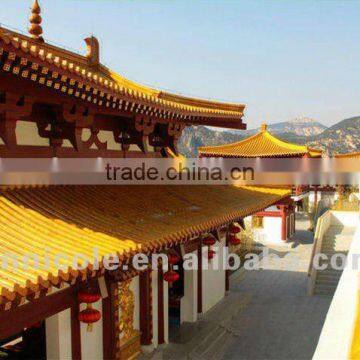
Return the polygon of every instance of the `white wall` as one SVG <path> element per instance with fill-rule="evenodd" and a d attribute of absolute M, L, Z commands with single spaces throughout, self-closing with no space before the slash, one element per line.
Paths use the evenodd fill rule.
<path fill-rule="evenodd" d="M 72 355 L 71 327 L 71 309 L 67 309 L 59 313 L 46 319 L 46 345 L 47 359 L 56 360 L 71 359 Z"/>
<path fill-rule="evenodd" d="M 93 324 L 93 328 L 91 332 L 87 332 L 87 325 L 81 322 L 81 349 L 82 359 L 90 360 L 91 359 L 98 360 L 103 358 L 103 331 L 102 319 Z M 102 300 L 101 300 L 93 304 L 93 308 L 98 310 L 102 313 Z M 80 310 L 86 309 L 86 304 L 80 304 Z"/>
<path fill-rule="evenodd" d="M 331 225 L 341 225 L 351 227 L 356 227 L 359 223 L 359 216 L 360 216 L 358 212 L 342 211 L 336 211 L 332 210 L 331 213 Z"/>
<path fill-rule="evenodd" d="M 330 197 L 330 198 L 334 198 L 335 194 L 332 192 L 322 192 L 318 191 L 317 196 L 318 201 L 323 198 Z M 315 199 L 315 194 L 313 190 L 309 195 L 309 201 L 313 206 Z"/>
<path fill-rule="evenodd" d="M 281 240 L 282 222 L 282 218 L 280 217 L 264 217 L 263 220 L 263 227 L 262 231 L 265 237 L 265 241 L 269 243 L 279 244 L 280 243 L 285 243 L 283 242 L 285 241 Z"/>
<path fill-rule="evenodd" d="M 348 359 L 353 337 L 354 326 L 358 315 L 358 309 L 359 281 L 360 271 L 356 265 L 357 260 L 355 260 L 360 252 L 360 226 L 358 225 L 347 257 L 348 263 L 345 268 L 341 277 L 326 317 L 313 359 L 317 360 L 332 359 Z"/>
<path fill-rule="evenodd" d="M 197 294 L 198 280 L 198 271 L 194 269 L 195 270 L 184 270 L 184 295 L 181 299 L 181 309 L 180 313 L 182 318 L 180 319 L 181 323 L 185 321 L 188 322 L 195 322 L 197 319 L 197 302 L 198 298 Z M 197 256 L 197 251 L 190 253 Z"/>
<path fill-rule="evenodd" d="M 202 281 L 202 298 L 203 312 L 206 312 L 219 302 L 225 295 L 225 272 L 223 264 L 223 255 L 225 243 L 225 238 L 223 238 L 220 244 L 218 241 L 215 246 L 211 247 L 219 254 L 216 256 L 210 262 L 207 258 L 207 254 L 206 247 L 203 247 L 203 266 L 208 265 L 208 269 L 203 268 Z M 215 264 L 216 266 L 217 260 L 219 264 L 218 269 L 214 269 Z"/>
<path fill-rule="evenodd" d="M 153 327 L 153 331 L 152 346 L 157 349 L 158 345 L 158 311 L 158 270 L 152 270 L 152 305 Z M 164 307 L 164 338 L 165 344 L 169 342 L 168 316 L 168 284 L 165 280 L 163 285 Z M 140 312 L 139 301 L 139 281 L 137 276 L 137 280 L 133 279 L 134 287 L 136 286 L 137 291 L 138 292 L 134 293 L 136 299 L 134 325 L 134 329 L 139 329 L 140 320 L 139 317 Z"/>

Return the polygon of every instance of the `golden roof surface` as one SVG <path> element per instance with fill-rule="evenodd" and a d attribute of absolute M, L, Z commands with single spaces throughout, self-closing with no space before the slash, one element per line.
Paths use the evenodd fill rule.
<path fill-rule="evenodd" d="M 355 152 L 351 153 L 337 154 L 335 154 L 335 158 L 360 158 L 360 152 Z"/>
<path fill-rule="evenodd" d="M 24 54 L 24 56 L 31 56 L 49 65 L 55 65 L 58 69 L 67 71 L 83 79 L 84 83 L 92 84 L 111 92 L 115 96 L 119 97 L 123 95 L 129 96 L 135 99 L 139 99 L 157 106 L 184 112 L 191 115 L 241 119 L 246 105 L 204 100 L 174 94 L 144 86 L 129 80 L 109 69 L 100 63 L 95 66 L 90 66 L 89 62 L 89 58 L 50 44 L 45 42 L 38 41 L 29 37 L 4 28 L 0 27 L 0 46 L 2 41 L 3 42 Z M 94 38 L 89 38 L 85 40 L 96 39 Z"/>
<path fill-rule="evenodd" d="M 308 148 L 307 146 L 289 143 L 277 138 L 269 133 L 265 124 L 264 123 L 260 132 L 250 137 L 238 142 L 217 146 L 198 147 L 199 155 L 203 156 L 234 157 L 252 158 L 255 157 L 278 157 L 301 156 L 307 154 L 311 157 L 320 157 L 323 151 Z"/>
<path fill-rule="evenodd" d="M 263 209 L 290 194 L 290 190 L 260 187 L 208 186 L 168 186 L 56 186 L 25 188 L 4 190 L 0 194 L 0 255 L 9 254 L 17 254 L 19 266 L 10 265 L 6 270 L 0 266 L 0 303 L 11 302 L 17 297 L 22 297 L 64 282 L 70 282 L 79 277 L 84 279 L 90 275 L 93 267 L 91 263 L 82 271 L 74 268 L 73 261 L 76 254 L 82 254 L 94 261 L 94 248 L 101 268 L 101 262 L 106 255 L 118 255 L 121 261 L 126 259 L 139 252 L 148 253 L 158 251 L 164 247 L 179 243 Z M 37 255 L 43 266 L 45 256 L 49 257 L 50 267 L 46 269 L 29 264 L 28 268 L 23 269 L 25 255 Z M 63 254 L 60 269 L 54 265 L 57 254 Z"/>

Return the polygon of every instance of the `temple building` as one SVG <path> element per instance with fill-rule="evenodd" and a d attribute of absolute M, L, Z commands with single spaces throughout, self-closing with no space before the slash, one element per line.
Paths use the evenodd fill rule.
<path fill-rule="evenodd" d="M 269 132 L 266 124 L 262 124 L 260 131 L 256 134 L 241 141 L 234 143 L 216 146 L 199 147 L 199 157 L 247 158 L 318 158 L 322 156 L 322 151 L 314 149 L 301 145 L 286 142 L 276 137 Z M 293 194 L 275 204 L 271 207 L 257 213 L 250 219 L 252 226 L 260 237 L 266 242 L 271 243 L 281 243 L 287 241 L 295 232 L 295 208 L 304 208 L 304 201 L 309 195 L 309 187 L 297 186 L 293 188 Z"/>
<path fill-rule="evenodd" d="M 216 146 L 199 147 L 198 149 L 200 157 L 213 157 L 236 158 L 294 158 L 305 157 L 316 158 L 321 157 L 322 151 L 309 148 L 305 146 L 286 142 L 276 137 L 269 132 L 266 124 L 262 124 L 260 132 L 239 142 Z"/>
<path fill-rule="evenodd" d="M 143 350 L 150 350 L 169 341 L 173 328 L 186 321 L 192 322 L 222 299 L 229 289 L 229 270 L 215 268 L 216 261 L 223 262 L 227 247 L 235 242 L 244 218 L 276 204 L 287 206 L 290 193 L 289 189 L 225 186 L 155 186 L 46 185 L 42 186 L 1 186 L 0 191 L 0 351 L 12 357 L 47 359 L 134 359 Z M 82 56 L 47 43 L 43 34 L 40 5 L 35 0 L 30 18 L 29 36 L 0 27 L 0 158 L 152 158 L 169 157 L 177 154 L 177 140 L 186 126 L 198 124 L 236 129 L 246 129 L 242 119 L 245 106 L 188 98 L 139 85 L 120 76 L 100 63 L 100 45 L 95 37 L 86 38 L 87 54 Z M 138 270 L 132 264 L 137 254 L 145 254 L 146 259 L 154 254 L 165 254 L 170 268 L 164 272 L 161 263 Z M 185 271 L 182 265 L 185 256 L 191 253 L 198 255 L 197 269 Z M 109 263 L 118 266 L 109 270 Z"/>

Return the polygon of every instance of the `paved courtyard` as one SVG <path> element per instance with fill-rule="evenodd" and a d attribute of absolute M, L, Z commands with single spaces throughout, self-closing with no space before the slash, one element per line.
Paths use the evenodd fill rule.
<path fill-rule="evenodd" d="M 255 271 L 240 271 L 234 274 L 231 279 L 231 291 L 227 297 L 195 324 L 184 324 L 174 343 L 164 347 L 147 358 L 162 359 L 311 359 L 315 349 L 327 311 L 331 301 L 330 297 L 312 296 L 307 296 L 307 269 L 310 257 L 312 244 L 312 234 L 306 230 L 308 225 L 306 220 L 301 219 L 297 221 L 298 229 L 292 242 L 286 246 L 276 247 L 270 247 L 268 255 L 261 260 L 261 270 Z"/>

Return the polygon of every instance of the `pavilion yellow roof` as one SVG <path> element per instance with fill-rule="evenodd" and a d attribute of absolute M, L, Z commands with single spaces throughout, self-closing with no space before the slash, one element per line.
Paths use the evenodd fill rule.
<path fill-rule="evenodd" d="M 217 146 L 199 147 L 198 150 L 200 156 L 219 157 L 241 157 L 245 158 L 260 157 L 287 157 L 308 155 L 311 157 L 320 157 L 323 151 L 308 148 L 307 146 L 289 143 L 277 138 L 268 132 L 267 129 L 266 124 L 263 124 L 260 132 L 250 137 L 238 142 Z"/>
<path fill-rule="evenodd" d="M 360 158 L 360 152 L 355 152 L 351 153 L 337 154 L 335 154 L 335 158 Z"/>
<path fill-rule="evenodd" d="M 124 102 L 133 99 L 141 102 L 141 113 L 147 113 L 151 114 L 155 111 L 150 106 L 155 106 L 157 110 L 168 111 L 183 116 L 205 116 L 220 119 L 233 119 L 234 128 L 243 126 L 241 120 L 246 105 L 204 100 L 173 94 L 136 83 L 125 78 L 100 63 L 96 65 L 90 65 L 87 57 L 47 43 L 37 41 L 28 36 L 0 27 L 0 56 L 3 52 L 2 43 L 14 51 L 13 55 L 6 60 L 13 61 L 16 54 L 36 60 L 37 67 L 41 64 L 45 69 L 45 75 L 53 66 L 60 75 L 63 71 L 72 75 L 66 77 L 66 82 L 56 90 L 61 92 L 64 86 L 68 89 L 68 80 L 75 83 L 82 82 L 89 87 L 90 91 L 96 94 L 103 93 L 110 98 L 123 98 Z M 109 102 L 96 99 L 96 104 Z M 91 102 L 95 100 L 91 97 L 87 97 L 84 99 Z M 22 73 L 19 69 L 14 74 Z M 32 81 L 39 81 L 42 76 Z M 12 71 L 10 67 L 6 67 L 8 71 Z M 222 124 L 218 126 L 227 126 Z"/>
<path fill-rule="evenodd" d="M 10 303 L 16 298 L 23 298 L 29 295 L 65 282 L 73 283 L 79 277 L 83 279 L 90 276 L 95 276 L 93 264 L 95 258 L 99 261 L 101 271 L 103 257 L 110 254 L 119 256 L 120 260 L 124 261 L 136 253 L 141 252 L 149 253 L 161 250 L 161 248 L 183 242 L 201 234 L 232 222 L 263 209 L 290 194 L 290 189 L 281 189 L 254 187 L 214 186 L 51 186 L 47 187 L 24 188 L 3 190 L 0 194 L 0 255 L 9 254 L 16 254 L 19 266 L 10 263 L 6 269 L 0 266 L 0 303 Z M 74 258 L 78 253 L 91 260 L 88 266 L 80 271 L 74 267 Z M 27 268 L 23 266 L 25 255 L 38 256 L 40 267 L 30 262 Z M 61 266 L 56 266 L 56 254 L 61 254 Z M 45 265 L 46 256 L 49 262 L 48 269 Z M 78 259 L 78 263 L 84 264 L 84 260 Z"/>

